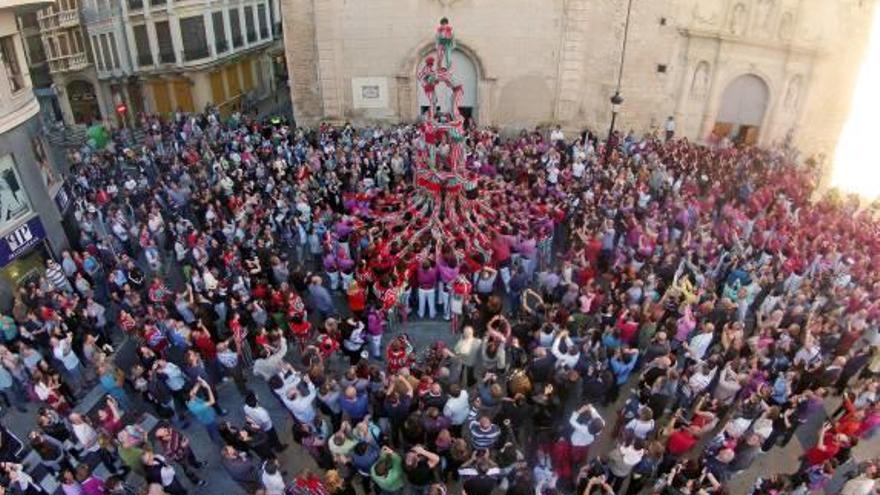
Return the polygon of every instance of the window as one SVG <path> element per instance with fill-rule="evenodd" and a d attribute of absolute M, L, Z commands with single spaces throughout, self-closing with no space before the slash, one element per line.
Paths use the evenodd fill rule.
<path fill-rule="evenodd" d="M 128 4 L 129 10 L 141 10 L 143 7 L 143 0 L 128 0 Z"/>
<path fill-rule="evenodd" d="M 658 64 L 656 68 L 656 71 L 659 73 L 666 73 L 667 71 L 667 65 L 665 64 Z"/>
<path fill-rule="evenodd" d="M 68 45 L 68 39 L 66 33 L 62 33 L 58 35 L 61 56 L 69 56 L 70 52 Z"/>
<path fill-rule="evenodd" d="M 105 62 L 105 66 L 107 70 L 112 70 L 116 68 L 112 63 L 112 58 L 110 54 L 109 42 L 106 33 L 102 33 L 100 36 L 102 56 Z"/>
<path fill-rule="evenodd" d="M 54 41 L 54 39 L 50 38 L 48 38 L 46 42 L 47 48 L 48 46 L 49 58 L 53 59 L 57 57 L 57 50 Z"/>
<path fill-rule="evenodd" d="M 104 59 L 101 57 L 100 48 L 97 35 L 92 35 L 91 40 L 92 47 L 93 51 L 93 57 L 98 68 L 101 71 L 105 70 Z"/>
<path fill-rule="evenodd" d="M 209 53 L 203 16 L 195 16 L 181 19 L 180 24 L 181 37 L 183 41 L 184 60 L 188 61 L 200 59 L 207 57 Z"/>
<path fill-rule="evenodd" d="M 212 21 L 214 32 L 216 53 L 224 53 L 228 48 L 228 43 L 226 37 L 224 20 L 222 11 L 217 11 L 212 14 Z"/>
<path fill-rule="evenodd" d="M 82 36 L 81 32 L 77 29 L 74 33 L 74 42 L 76 48 L 76 52 L 81 53 L 85 52 Z"/>
<path fill-rule="evenodd" d="M 232 44 L 234 48 L 242 47 L 243 42 L 240 21 L 240 17 L 238 9 L 230 9 L 229 11 L 230 27 L 231 25 Z"/>
<path fill-rule="evenodd" d="M 10 228 L 12 224 L 27 216 L 31 210 L 30 204 L 22 183 L 20 182 L 14 159 L 12 155 L 8 154 L 0 157 L 0 202 L 0 230 L 6 230 Z M 0 38 L 0 44 L 6 45 L 5 40 L 12 37 Z"/>
<path fill-rule="evenodd" d="M 259 31 L 261 40 L 269 37 L 268 22 L 266 16 L 266 4 L 259 4 L 257 10 Z"/>
<path fill-rule="evenodd" d="M 30 64 L 40 64 L 46 62 L 46 53 L 40 36 L 30 36 L 26 38 L 27 45 Z"/>
<path fill-rule="evenodd" d="M 253 6 L 245 6 L 244 10 L 246 31 L 247 33 L 247 39 L 248 43 L 254 43 L 257 39 L 256 35 L 256 31 L 253 14 Z"/>
<path fill-rule="evenodd" d="M 176 61 L 173 42 L 171 37 L 169 21 L 159 21 L 154 24 L 159 53 L 159 62 L 163 64 L 168 63 L 175 63 Z"/>
<path fill-rule="evenodd" d="M 139 25 L 133 26 L 133 31 L 135 40 L 135 44 L 138 56 L 138 65 L 142 67 L 145 66 L 153 65 L 153 58 L 150 49 L 149 40 L 147 32 L 146 25 L 141 24 Z"/>
<path fill-rule="evenodd" d="M 111 33 L 107 36 L 109 36 L 110 43 L 113 60 L 114 67 L 118 69 L 120 66 L 116 40 L 115 39 L 115 33 Z"/>
<path fill-rule="evenodd" d="M 15 35 L 0 38 L 0 53 L 7 76 L 13 93 L 25 88 L 25 83 L 18 57 L 15 40 Z"/>

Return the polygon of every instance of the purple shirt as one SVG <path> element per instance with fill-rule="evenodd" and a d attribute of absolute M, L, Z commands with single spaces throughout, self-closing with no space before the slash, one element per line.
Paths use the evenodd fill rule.
<path fill-rule="evenodd" d="M 436 284 L 438 277 L 438 272 L 436 268 L 432 268 L 424 269 L 420 267 L 417 271 L 417 280 L 420 288 L 427 289 L 432 289 Z"/>
<path fill-rule="evenodd" d="M 457 266 L 453 268 L 449 266 L 441 261 L 438 265 L 440 280 L 446 284 L 450 284 L 458 277 L 459 273 L 459 269 Z"/>

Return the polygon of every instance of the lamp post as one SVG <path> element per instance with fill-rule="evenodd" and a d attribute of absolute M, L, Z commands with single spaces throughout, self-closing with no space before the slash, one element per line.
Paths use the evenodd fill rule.
<path fill-rule="evenodd" d="M 616 119 L 620 106 L 624 100 L 618 90 L 610 99 L 611 104 L 612 116 L 606 142 L 604 161 L 607 164 L 610 157 L 612 148 L 611 143 L 615 127 Z"/>
<path fill-rule="evenodd" d="M 610 99 L 612 110 L 612 117 L 606 143 L 604 161 L 607 164 L 611 154 L 611 141 L 616 121 L 616 117 L 619 111 L 620 106 L 624 100 L 620 92 L 623 72 L 630 19 L 633 0 L 628 0 L 621 51 L 616 89 L 614 94 Z"/>

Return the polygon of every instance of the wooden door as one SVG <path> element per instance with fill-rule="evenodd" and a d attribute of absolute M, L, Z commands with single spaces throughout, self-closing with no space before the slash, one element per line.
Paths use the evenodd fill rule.
<path fill-rule="evenodd" d="M 152 91 L 157 113 L 162 114 L 168 114 L 172 112 L 171 100 L 166 81 L 156 81 L 151 84 Z"/>
<path fill-rule="evenodd" d="M 177 108 L 185 112 L 191 113 L 195 111 L 194 103 L 190 85 L 188 81 L 184 80 L 177 80 L 172 83 L 174 90 L 175 97 Z"/>
<path fill-rule="evenodd" d="M 220 106 L 227 100 L 225 88 L 223 73 L 220 69 L 210 74 L 210 83 L 212 91 L 212 100 L 215 105 Z"/>
<path fill-rule="evenodd" d="M 238 96 L 241 92 L 241 85 L 239 77 L 239 72 L 237 63 L 228 66 L 225 70 L 227 83 L 228 93 L 227 100 Z"/>
<path fill-rule="evenodd" d="M 252 61 L 249 59 L 241 62 L 240 64 L 243 82 L 243 92 L 247 93 L 253 89 L 254 85 L 254 79 L 253 74 Z"/>

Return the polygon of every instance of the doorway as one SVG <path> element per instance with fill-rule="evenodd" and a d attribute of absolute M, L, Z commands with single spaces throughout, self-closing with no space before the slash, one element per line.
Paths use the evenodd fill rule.
<path fill-rule="evenodd" d="M 722 95 L 721 104 L 713 129 L 713 137 L 720 140 L 726 138 L 736 144 L 743 145 L 751 145 L 759 142 L 761 127 L 769 100 L 769 88 L 763 79 L 753 74 L 744 74 L 731 81 L 725 89 Z"/>
<path fill-rule="evenodd" d="M 95 121 L 101 119 L 101 114 L 94 87 L 90 82 L 82 80 L 77 80 L 69 83 L 67 86 L 68 99 L 75 123 L 82 124 L 90 124 Z"/>
<path fill-rule="evenodd" d="M 459 110 L 465 120 L 467 126 L 477 113 L 477 67 L 473 60 L 459 48 L 452 52 L 452 66 L 453 80 L 459 82 L 463 87 L 462 101 Z M 452 102 L 452 90 L 442 83 L 437 85 L 435 91 L 437 109 L 434 114 L 450 113 Z M 422 115 L 426 112 L 430 104 L 418 81 L 416 85 L 418 106 Z M 434 52 L 432 51 L 424 56 L 418 67 L 422 67 L 427 56 L 434 56 Z"/>

